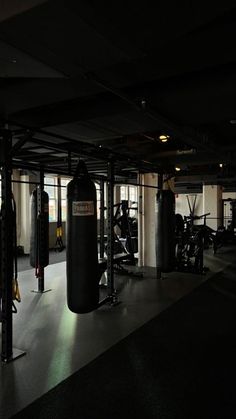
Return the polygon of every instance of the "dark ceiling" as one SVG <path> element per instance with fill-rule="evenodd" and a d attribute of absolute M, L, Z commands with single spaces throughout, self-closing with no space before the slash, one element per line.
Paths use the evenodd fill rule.
<path fill-rule="evenodd" d="M 220 183 L 229 189 L 235 189 L 236 171 L 236 125 L 231 122 L 236 119 L 236 1 L 225 1 L 218 5 L 212 1 L 153 2 L 121 1 L 117 2 L 88 0 L 45 1 L 41 0 L 0 1 L 0 112 L 2 128 L 7 127 L 13 132 L 14 145 L 22 138 L 21 146 L 15 149 L 15 165 L 22 167 L 37 167 L 42 164 L 46 170 L 61 172 L 73 169 L 79 156 L 84 157 L 91 172 L 99 174 L 105 173 L 107 160 L 113 158 L 116 162 L 116 173 L 122 176 L 139 171 L 152 171 L 174 174 L 176 165 L 182 168 L 175 180 L 181 185 L 193 185 L 199 182 Z M 168 143 L 160 143 L 159 134 L 166 134 L 170 136 Z"/>

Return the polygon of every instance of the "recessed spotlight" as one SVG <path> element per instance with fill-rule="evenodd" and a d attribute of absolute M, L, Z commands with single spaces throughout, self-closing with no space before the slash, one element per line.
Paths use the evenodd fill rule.
<path fill-rule="evenodd" d="M 160 141 L 164 143 L 168 141 L 170 137 L 169 135 L 160 135 L 159 137 Z"/>
<path fill-rule="evenodd" d="M 220 163 L 219 166 L 221 168 L 223 168 L 223 163 Z"/>
<path fill-rule="evenodd" d="M 144 109 L 146 106 L 146 101 L 147 100 L 143 99 L 141 101 L 141 105 Z"/>
<path fill-rule="evenodd" d="M 179 167 L 175 167 L 176 172 L 177 171 L 180 171 L 182 169 Z"/>

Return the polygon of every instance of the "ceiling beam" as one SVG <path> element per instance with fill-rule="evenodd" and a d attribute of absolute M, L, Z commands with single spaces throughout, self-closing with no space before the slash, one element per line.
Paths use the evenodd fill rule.
<path fill-rule="evenodd" d="M 214 143 L 212 143 L 206 135 L 189 127 L 184 127 L 180 126 L 174 122 L 167 118 L 156 110 L 151 108 L 149 103 L 145 96 L 138 102 L 137 100 L 133 99 L 133 96 L 128 94 L 122 90 L 113 87 L 99 78 L 94 74 L 88 73 L 90 74 L 86 74 L 87 78 L 93 82 L 98 86 L 103 88 L 105 91 L 109 92 L 120 99 L 125 103 L 131 106 L 133 109 L 142 114 L 142 113 L 150 119 L 155 121 L 159 124 L 159 129 L 164 129 L 168 133 L 181 139 L 185 143 L 194 147 L 199 148 L 208 152 L 215 154 L 220 155 L 220 153 L 217 149 Z M 135 91 L 136 97 L 138 93 Z"/>
<path fill-rule="evenodd" d="M 209 139 L 207 135 L 187 126 L 181 126 L 164 116 L 149 103 L 148 94 L 150 87 L 147 91 L 147 96 L 139 100 L 135 100 L 146 90 L 144 89 L 139 90 L 139 85 L 128 89 L 118 89 L 101 80 L 94 74 L 89 73 L 85 75 L 86 79 L 94 83 L 97 87 L 102 88 L 104 92 L 91 97 L 76 99 L 53 104 L 27 110 L 15 113 L 9 116 L 9 122 L 24 124 L 32 128 L 37 128 L 56 125 L 60 125 L 71 122 L 80 122 L 89 121 L 90 119 L 119 114 L 124 114 L 131 111 L 137 112 L 137 118 L 143 116 L 157 123 L 157 128 L 164 131 L 173 137 L 177 137 L 183 142 L 195 148 L 217 155 L 222 158 L 222 155 L 213 142 Z M 79 126 L 78 128 L 78 136 L 79 134 Z"/>
<path fill-rule="evenodd" d="M 13 17 L 29 10 L 44 3 L 49 0 L 20 0 L 22 1 L 16 0 L 0 0 L 0 8 L 1 12 L 0 17 L 0 22 L 7 20 Z"/>
<path fill-rule="evenodd" d="M 116 152 L 111 149 L 100 147 L 91 143 L 87 143 L 80 141 L 75 140 L 63 135 L 56 134 L 47 130 L 35 129 L 34 131 L 34 135 L 31 139 L 31 141 L 46 148 L 52 149 L 60 151 L 65 151 L 75 153 L 81 156 L 88 156 L 93 159 L 107 161 L 111 160 L 125 162 L 129 164 L 132 162 L 132 165 L 138 169 L 142 170 L 146 172 L 154 172 L 158 173 L 162 172 L 162 168 L 158 166 L 154 163 L 140 159 L 127 155 L 125 156 L 121 153 Z M 64 143 L 55 144 L 50 142 L 50 139 L 56 139 L 63 140 Z M 37 134 L 42 134 L 47 140 L 37 138 Z"/>
<path fill-rule="evenodd" d="M 193 183 L 201 183 L 203 184 L 207 182 L 209 184 L 214 184 L 214 182 L 216 182 L 215 184 L 219 184 L 227 182 L 236 182 L 236 175 L 231 175 L 233 176 L 228 175 L 218 174 L 212 174 L 206 173 L 204 174 L 194 175 L 186 174 L 186 176 L 175 176 L 175 183 L 179 184 L 180 183 L 185 183 L 187 182 L 192 184 Z"/>

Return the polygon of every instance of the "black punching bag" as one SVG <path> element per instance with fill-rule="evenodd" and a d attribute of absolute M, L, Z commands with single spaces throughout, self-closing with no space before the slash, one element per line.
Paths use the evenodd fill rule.
<path fill-rule="evenodd" d="M 175 198 L 174 193 L 170 190 L 162 190 L 157 193 L 156 200 L 156 261 L 157 267 L 160 271 L 165 273 L 174 270 L 175 266 Z"/>
<path fill-rule="evenodd" d="M 30 265 L 35 268 L 46 267 L 49 263 L 49 199 L 48 194 L 44 191 L 39 192 L 36 188 L 31 195 L 31 226 L 30 249 Z M 39 206 L 38 200 L 40 193 L 42 202 Z M 41 210 L 42 211 L 38 210 L 40 205 Z"/>
<path fill-rule="evenodd" d="M 88 174 L 84 161 L 80 161 L 77 168 L 74 178 L 67 186 L 67 301 L 69 309 L 73 312 L 78 313 L 84 313 L 89 312 L 97 308 L 99 300 L 99 275 L 98 262 L 97 239 L 97 228 L 96 189 Z"/>

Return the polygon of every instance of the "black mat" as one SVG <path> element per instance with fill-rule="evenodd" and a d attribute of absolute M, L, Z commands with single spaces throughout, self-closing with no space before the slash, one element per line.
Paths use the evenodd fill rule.
<path fill-rule="evenodd" d="M 218 274 L 168 309 L 126 338 L 30 405 L 13 418 L 56 419 L 119 419 L 127 417 L 131 419 L 167 419 L 177 418 L 182 419 L 202 419 L 206 418 L 219 419 L 236 418 L 236 279 L 234 275 L 235 269 L 231 267 L 227 271 Z"/>

